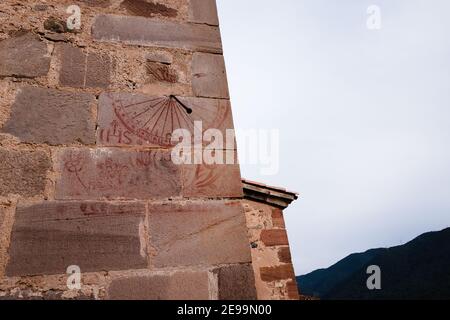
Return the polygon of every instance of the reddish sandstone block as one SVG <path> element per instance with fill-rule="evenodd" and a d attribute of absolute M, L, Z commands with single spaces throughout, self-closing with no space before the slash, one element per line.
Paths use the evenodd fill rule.
<path fill-rule="evenodd" d="M 29 78 L 44 76 L 49 72 L 50 64 L 50 58 L 47 51 L 47 46 L 44 42 L 40 41 L 39 37 L 30 33 L 25 33 L 13 38 L 7 39 L 0 42 L 0 76 L 9 76 Z"/>
<path fill-rule="evenodd" d="M 213 164 L 211 165 L 205 164 L 199 165 L 187 165 L 183 166 L 183 196 L 192 198 L 203 197 L 223 197 L 238 198 L 243 197 L 243 190 L 240 172 L 240 168 L 238 164 Z M 227 151 L 231 153 L 235 151 Z"/>
<path fill-rule="evenodd" d="M 284 229 L 285 227 L 285 223 L 283 213 L 281 209 L 273 209 L 272 212 L 272 223 L 274 228 L 280 228 Z"/>
<path fill-rule="evenodd" d="M 42 195 L 45 189 L 47 172 L 51 167 L 51 161 L 49 155 L 42 151 L 22 151 L 0 148 L 0 196 L 7 196 L 10 194 L 15 194 L 27 197 Z"/>
<path fill-rule="evenodd" d="M 267 246 L 278 246 L 289 245 L 288 238 L 286 231 L 287 230 L 281 229 L 271 229 L 267 230 L 262 230 L 261 233 L 260 238 L 263 243 Z"/>
<path fill-rule="evenodd" d="M 274 267 L 266 267 L 260 268 L 260 274 L 262 281 L 269 282 L 283 280 L 294 279 L 295 275 L 293 267 L 291 264 L 284 264 L 286 265 L 281 265 Z"/>
<path fill-rule="evenodd" d="M 189 15 L 189 21 L 196 23 L 204 23 L 209 25 L 218 26 L 219 22 L 217 9 L 216 0 L 190 0 Z"/>
<path fill-rule="evenodd" d="M 126 9 L 127 13 L 138 16 L 149 17 L 153 17 L 158 15 L 168 17 L 176 17 L 178 14 L 177 10 L 169 7 L 163 4 L 159 3 L 148 2 L 144 0 L 125 0 L 121 3 L 121 7 Z"/>
<path fill-rule="evenodd" d="M 234 266 L 229 266 L 220 268 L 216 271 L 218 274 L 218 282 L 219 300 L 256 300 L 257 296 L 255 284 L 255 279 L 253 269 L 251 265 L 236 265 Z"/>
<path fill-rule="evenodd" d="M 286 285 L 287 295 L 289 299 L 295 300 L 299 300 L 300 298 L 299 292 L 296 280 L 294 279 L 286 283 Z"/>
<path fill-rule="evenodd" d="M 240 202 L 209 201 L 205 202 L 200 201 L 196 202 L 174 202 L 162 204 L 149 204 L 149 233 L 151 246 L 156 252 L 152 260 L 153 266 L 160 267 L 202 265 L 213 265 L 251 262 L 250 248 L 248 239 L 244 213 Z"/>
<path fill-rule="evenodd" d="M 136 276 L 113 279 L 107 290 L 107 299 L 114 300 L 209 300 L 209 284 L 207 271 L 202 271 L 196 272 L 187 271 L 185 272 L 178 272 L 171 274 L 155 274 L 143 276 Z"/>
<path fill-rule="evenodd" d="M 74 47 L 68 44 L 62 44 L 59 48 L 59 53 L 61 61 L 61 67 L 59 79 L 59 83 L 64 86 L 68 86 L 78 88 L 107 88 L 110 83 L 112 64 L 111 58 L 107 54 L 85 53 L 79 48 Z"/>
<path fill-rule="evenodd" d="M 192 110 L 191 114 L 175 99 L 163 96 L 159 97 L 126 93 L 105 93 L 100 95 L 99 101 L 98 118 L 97 144 L 104 146 L 115 146 L 142 145 L 160 147 L 172 147 L 178 143 L 171 142 L 172 133 L 178 129 L 184 129 L 189 131 L 194 138 L 194 126 L 202 132 L 212 128 L 219 130 L 224 138 L 226 135 L 226 131 L 234 129 L 231 107 L 229 101 L 225 100 L 184 97 L 178 97 L 179 101 Z M 195 123 L 201 120 L 201 125 Z"/>
<path fill-rule="evenodd" d="M 192 68 L 192 72 L 193 78 L 192 83 L 194 94 L 199 97 L 220 98 L 229 99 L 229 95 L 227 78 L 224 59 L 223 56 L 203 53 L 195 53 L 193 57 Z"/>
<path fill-rule="evenodd" d="M 141 17 L 137 17 L 106 15 L 100 15 L 95 20 L 92 29 L 92 35 L 95 41 L 119 42 L 134 45 L 157 47 L 165 47 L 208 52 L 215 53 L 222 53 L 222 48 L 219 28 L 205 25 L 193 24 L 185 24 L 173 22 L 153 20 Z"/>
<path fill-rule="evenodd" d="M 170 152 L 157 150 L 137 152 L 120 149 L 77 149 L 71 148 L 58 152 L 57 157 L 58 161 L 56 171 L 61 173 L 56 183 L 56 199 L 101 199 L 105 198 L 112 199 L 116 198 L 133 199 L 167 198 L 181 195 L 181 167 L 177 166 L 171 161 Z"/>
<path fill-rule="evenodd" d="M 13 105 L 10 118 L 1 130 L 2 131 L 14 135 L 24 142 L 31 143 L 44 143 L 52 145 L 69 144 L 75 143 L 92 144 L 95 142 L 95 122 L 93 118 L 92 108 L 94 101 L 94 97 L 88 94 L 67 92 L 58 90 L 28 86 L 21 89 L 18 94 Z"/>
<path fill-rule="evenodd" d="M 10 257 L 6 270 L 7 276 L 19 276 L 49 274 L 65 274 L 68 266 L 75 265 L 79 266 L 82 272 L 103 271 L 144 268 L 147 266 L 146 249 L 143 232 L 144 228 L 145 210 L 144 204 L 136 203 L 65 202 L 64 202 L 45 202 L 34 205 L 18 207 L 13 228 L 9 253 Z"/>
<path fill-rule="evenodd" d="M 278 257 L 280 262 L 283 263 L 292 263 L 291 253 L 290 252 L 290 248 L 288 247 L 283 247 L 278 249 Z"/>

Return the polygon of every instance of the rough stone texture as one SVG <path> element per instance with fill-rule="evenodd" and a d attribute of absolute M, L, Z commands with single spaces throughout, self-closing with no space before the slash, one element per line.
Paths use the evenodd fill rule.
<path fill-rule="evenodd" d="M 200 202 L 149 204 L 149 226 L 150 246 L 156 251 L 151 263 L 157 267 L 201 265 L 213 265 L 251 262 L 250 248 L 247 237 L 244 214 L 240 202 L 230 202 L 214 201 Z"/>
<path fill-rule="evenodd" d="M 177 10 L 160 3 L 149 2 L 142 0 L 125 0 L 121 3 L 121 7 L 125 8 L 129 14 L 146 17 L 162 16 L 167 17 L 176 17 L 178 14 Z"/>
<path fill-rule="evenodd" d="M 252 264 L 255 275 L 255 284 L 259 300 L 275 300 L 298 299 L 298 292 L 296 297 L 290 283 L 295 281 L 290 252 L 287 242 L 286 230 L 282 229 L 273 229 L 274 227 L 284 225 L 282 211 L 270 203 L 256 200 L 255 201 L 252 193 L 250 200 L 248 197 L 247 189 L 245 193 L 246 198 L 244 206 L 246 211 L 247 225 L 250 238 L 252 259 Z M 279 243 L 286 243 L 285 245 L 279 246 Z"/>
<path fill-rule="evenodd" d="M 6 208 L 0 205 L 0 231 L 1 229 L 2 228 L 6 213 Z"/>
<path fill-rule="evenodd" d="M 290 281 L 286 284 L 287 290 L 287 294 L 289 299 L 295 300 L 299 300 L 300 298 L 297 283 L 294 278 L 294 280 Z"/>
<path fill-rule="evenodd" d="M 209 25 L 218 26 L 219 24 L 219 20 L 217 10 L 216 0 L 190 0 L 189 17 L 189 22 L 200 23 L 204 23 Z"/>
<path fill-rule="evenodd" d="M 157 62 L 165 64 L 172 64 L 173 62 L 173 56 L 166 52 L 154 52 L 150 53 L 145 56 L 148 62 Z"/>
<path fill-rule="evenodd" d="M 91 109 L 94 101 L 94 97 L 88 94 L 67 92 L 53 89 L 48 89 L 28 86 L 21 89 L 17 96 L 13 105 L 10 118 L 1 130 L 2 131 L 18 137 L 21 141 L 29 143 L 42 143 L 54 145 L 78 143 L 89 144 L 95 143 L 95 124 Z"/>
<path fill-rule="evenodd" d="M 94 7 L 100 7 L 105 8 L 110 6 L 111 4 L 111 0 L 77 0 L 80 2 L 86 5 Z"/>
<path fill-rule="evenodd" d="M 141 145 L 160 147 L 175 146 L 175 142 L 171 143 L 172 132 L 178 129 L 187 129 L 194 138 L 194 126 L 203 132 L 211 128 L 220 130 L 223 136 L 226 137 L 226 130 L 233 130 L 234 128 L 230 103 L 226 100 L 185 97 L 177 97 L 181 102 L 192 110 L 190 114 L 175 100 L 163 96 L 157 97 L 139 94 L 121 93 L 108 93 L 100 95 L 99 102 L 98 119 L 97 144 L 103 146 L 118 146 Z M 195 124 L 196 120 L 202 122 L 202 128 Z"/>
<path fill-rule="evenodd" d="M 286 230 L 280 229 L 273 229 L 271 230 L 262 230 L 261 235 L 261 241 L 267 246 L 276 246 L 289 245 L 288 239 L 287 235 Z"/>
<path fill-rule="evenodd" d="M 272 223 L 274 228 L 280 228 L 284 229 L 285 227 L 285 223 L 282 210 L 280 209 L 273 209 L 272 214 Z"/>
<path fill-rule="evenodd" d="M 2 148 L 0 148 L 0 196 L 4 196 L 16 194 L 27 197 L 42 195 L 45 189 L 47 172 L 51 167 L 51 161 L 49 156 L 43 151 L 19 151 Z"/>
<path fill-rule="evenodd" d="M 254 273 L 251 265 L 236 265 L 234 266 L 229 266 L 218 269 L 218 284 L 219 300 L 256 300 L 257 298 Z"/>
<path fill-rule="evenodd" d="M 281 265 L 274 267 L 264 267 L 260 269 L 260 274 L 262 281 L 270 282 L 274 281 L 295 279 L 295 275 L 292 264 L 284 264 L 286 265 Z"/>
<path fill-rule="evenodd" d="M 292 263 L 291 253 L 290 252 L 290 248 L 288 247 L 283 247 L 278 249 L 278 257 L 280 262 L 283 263 Z"/>
<path fill-rule="evenodd" d="M 112 64 L 111 58 L 105 54 L 100 54 L 92 53 L 86 54 L 80 49 L 67 44 L 61 44 L 59 48 L 61 63 L 61 68 L 59 80 L 59 83 L 64 86 L 68 86 L 78 88 L 107 88 L 110 84 Z"/>
<path fill-rule="evenodd" d="M 47 45 L 38 39 L 40 38 L 30 33 L 26 33 L 16 37 L 4 40 L 0 42 L 0 76 L 11 76 L 29 78 L 44 76 L 49 72 L 50 64 L 50 57 L 47 56 Z"/>
<path fill-rule="evenodd" d="M 157 82 L 176 83 L 178 80 L 178 76 L 176 70 L 175 70 L 168 65 L 159 63 L 152 62 L 148 62 L 146 65 L 147 74 L 150 76 L 150 81 L 153 82 Z"/>
<path fill-rule="evenodd" d="M 114 279 L 108 288 L 107 298 L 114 300 L 205 300 L 209 299 L 208 273 L 206 271 L 200 272 L 177 272 L 172 274 L 168 274 L 127 277 L 123 278 Z"/>
<path fill-rule="evenodd" d="M 193 57 L 192 68 L 192 72 L 193 78 L 192 82 L 193 90 L 195 95 L 201 97 L 220 98 L 229 99 L 229 94 L 225 64 L 223 56 L 204 53 L 195 53 Z"/>
<path fill-rule="evenodd" d="M 172 22 L 152 20 L 147 18 L 122 16 L 105 15 L 101 15 L 96 18 L 92 28 L 92 35 L 94 40 L 101 41 L 120 42 L 135 45 L 145 46 L 168 47 L 216 53 L 221 53 L 222 51 L 220 32 L 218 28 L 204 25 L 190 24 L 183 24 Z"/>
<path fill-rule="evenodd" d="M 136 199 L 163 198 L 173 197 L 181 194 L 181 168 L 171 162 L 170 152 L 156 150 L 139 152 L 116 149 L 66 149 L 58 153 L 58 159 L 57 172 L 62 172 L 56 184 L 56 199 L 92 199 L 113 198 Z"/>
<path fill-rule="evenodd" d="M 147 267 L 146 250 L 143 231 L 144 229 L 145 205 L 137 203 L 116 203 L 76 202 L 44 202 L 35 205 L 18 207 L 13 228 L 9 252 L 10 259 L 5 272 L 9 276 L 18 276 L 48 274 L 65 274 L 68 266 L 75 265 L 79 266 L 82 272 L 120 270 L 124 269 L 143 268 Z"/>

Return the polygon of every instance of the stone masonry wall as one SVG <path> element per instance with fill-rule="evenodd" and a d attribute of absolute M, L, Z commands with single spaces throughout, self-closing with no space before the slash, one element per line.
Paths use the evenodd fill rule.
<path fill-rule="evenodd" d="M 203 131 L 209 128 L 234 129 L 215 0 L 65 0 L 29 1 L 1 0 L 0 5 L 0 299 L 251 299 L 256 297 L 251 255 L 242 200 L 242 189 L 239 165 L 200 164 L 179 166 L 172 161 L 170 134 L 175 129 L 194 131 L 194 121 L 203 121 Z M 73 12 L 66 11 L 72 4 L 81 8 L 81 30 L 69 30 L 66 21 Z M 74 265 L 80 267 L 82 287 L 69 290 L 67 268 Z"/>
<path fill-rule="evenodd" d="M 253 266 L 256 280 L 256 286 L 258 299 L 263 300 L 296 300 L 300 299 L 292 261 L 287 233 L 285 227 L 284 217 L 281 209 L 267 204 L 245 199 L 245 207 L 248 230 L 250 236 Z"/>

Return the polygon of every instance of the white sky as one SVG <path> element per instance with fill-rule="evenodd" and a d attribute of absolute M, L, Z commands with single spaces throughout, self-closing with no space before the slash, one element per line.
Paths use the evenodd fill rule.
<path fill-rule="evenodd" d="M 331 265 L 351 253 L 378 247 L 402 244 L 424 232 L 446 228 L 450 225 L 450 0 L 291 0 L 217 0 L 218 4 L 236 128 L 279 129 L 281 137 L 280 172 L 274 176 L 261 176 L 258 167 L 242 166 L 243 177 L 288 188 L 301 193 L 301 198 L 285 212 L 296 272 L 298 275 Z M 378 31 L 367 30 L 367 8 L 373 4 L 381 7 L 382 29 Z"/>

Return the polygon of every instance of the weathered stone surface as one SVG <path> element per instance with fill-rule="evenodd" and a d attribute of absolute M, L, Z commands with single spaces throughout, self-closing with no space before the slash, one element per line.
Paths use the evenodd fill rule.
<path fill-rule="evenodd" d="M 299 292 L 298 288 L 297 283 L 294 278 L 294 280 L 289 281 L 286 285 L 287 293 L 288 298 L 294 300 L 299 300 L 300 298 Z"/>
<path fill-rule="evenodd" d="M 0 206 L 0 231 L 1 229 L 2 228 L 6 213 L 6 208 L 1 205 Z"/>
<path fill-rule="evenodd" d="M 94 40 L 116 42 L 120 42 L 128 44 L 146 46 L 169 47 L 216 53 L 221 53 L 222 51 L 220 32 L 218 28 L 204 25 L 190 24 L 183 24 L 172 22 L 152 20 L 147 18 L 122 16 L 105 15 L 101 15 L 96 18 L 92 28 L 92 33 Z"/>
<path fill-rule="evenodd" d="M 254 273 L 251 265 L 237 265 L 224 267 L 217 270 L 218 276 L 218 282 L 219 300 L 256 300 L 257 298 Z"/>
<path fill-rule="evenodd" d="M 217 9 L 216 0 L 190 0 L 189 15 L 189 21 L 196 23 L 203 23 L 215 26 L 219 26 L 219 22 Z"/>
<path fill-rule="evenodd" d="M 0 42 L 0 76 L 11 76 L 29 78 L 44 76 L 49 72 L 50 64 L 50 57 L 47 56 L 47 45 L 38 39 L 40 38 L 30 33 L 26 33 L 16 37 L 4 40 Z"/>
<path fill-rule="evenodd" d="M 191 198 L 204 197 L 227 197 L 238 198 L 243 197 L 243 190 L 239 164 L 205 164 L 197 165 L 183 165 L 183 196 Z M 235 153 L 234 150 L 221 152 L 224 154 L 223 158 L 226 159 L 226 153 Z"/>
<path fill-rule="evenodd" d="M 153 17 L 158 15 L 168 17 L 176 17 L 178 14 L 177 10 L 160 3 L 149 2 L 142 0 L 125 0 L 121 3 L 121 7 L 126 9 L 128 13 L 133 15 L 147 17 Z"/>
<path fill-rule="evenodd" d="M 170 152 L 162 151 L 142 151 L 142 152 L 103 148 L 99 149 L 65 149 L 57 154 L 58 163 L 56 171 L 62 173 L 56 183 L 56 199 L 101 199 L 106 198 L 111 199 L 115 198 L 134 199 L 167 198 L 181 195 L 181 168 L 171 162 Z"/>
<path fill-rule="evenodd" d="M 288 247 L 283 247 L 278 249 L 278 257 L 280 262 L 283 263 L 292 263 L 291 253 L 290 252 L 290 248 Z"/>
<path fill-rule="evenodd" d="M 110 6 L 111 4 L 111 0 L 80 0 L 78 1 L 86 5 L 96 7 L 101 7 L 105 8 Z"/>
<path fill-rule="evenodd" d="M 57 33 L 64 33 L 69 31 L 68 27 L 66 22 L 60 19 L 53 17 L 48 17 L 44 22 L 44 29 L 50 31 Z"/>
<path fill-rule="evenodd" d="M 105 54 L 100 54 L 92 53 L 86 54 L 79 48 L 74 47 L 68 44 L 63 44 L 59 46 L 59 51 L 61 62 L 61 68 L 59 82 L 61 85 L 79 88 L 107 88 L 110 84 L 112 64 L 111 58 Z"/>
<path fill-rule="evenodd" d="M 192 70 L 193 79 L 192 82 L 193 90 L 195 95 L 200 97 L 221 98 L 229 99 L 229 94 L 226 71 L 224 59 L 222 55 L 216 55 L 204 53 L 196 53 L 193 55 Z"/>
<path fill-rule="evenodd" d="M 110 146 L 143 145 L 161 147 L 174 146 L 178 143 L 171 142 L 172 133 L 178 129 L 187 129 L 194 138 L 194 126 L 202 132 L 212 128 L 219 130 L 224 138 L 227 130 L 233 130 L 234 128 L 230 103 L 226 100 L 183 97 L 177 97 L 184 105 L 191 109 L 193 113 L 188 113 L 184 107 L 174 99 L 162 96 L 156 97 L 139 94 L 121 93 L 109 93 L 100 95 L 99 99 L 97 145 Z M 201 128 L 195 121 L 202 121 Z M 231 147 L 235 149 L 235 145 Z"/>
<path fill-rule="evenodd" d="M 19 151 L 0 148 L 0 196 L 6 196 L 9 194 L 15 194 L 27 197 L 31 197 L 43 194 L 45 189 L 47 172 L 51 167 L 51 161 L 49 155 L 42 151 Z"/>
<path fill-rule="evenodd" d="M 158 51 L 160 52 L 154 52 L 150 53 L 145 56 L 148 62 L 157 62 L 165 64 L 172 64 L 173 62 L 173 56 L 170 54 L 166 52 L 162 52 Z"/>
<path fill-rule="evenodd" d="M 146 251 L 143 232 L 145 215 L 145 205 L 138 203 L 59 202 L 46 202 L 28 206 L 19 205 L 16 212 L 9 251 L 10 259 L 6 269 L 7 276 L 17 276 L 51 274 L 65 274 L 68 266 L 75 265 L 79 266 L 82 272 L 103 271 L 144 268 L 147 266 Z"/>
<path fill-rule="evenodd" d="M 108 287 L 107 299 L 116 300 L 207 300 L 209 297 L 209 289 L 208 274 L 206 271 L 200 272 L 187 272 L 178 272 L 171 274 L 157 274 L 145 276 L 138 276 L 114 279 Z"/>
<path fill-rule="evenodd" d="M 281 229 L 271 229 L 269 230 L 262 230 L 261 233 L 261 241 L 267 246 L 276 246 L 289 245 L 288 238 L 286 231 L 287 230 Z"/>
<path fill-rule="evenodd" d="M 284 264 L 286 265 L 281 265 L 274 267 L 266 267 L 260 268 L 260 274 L 262 281 L 268 282 L 284 280 L 293 279 L 295 279 L 295 275 L 293 267 L 291 264 Z"/>
<path fill-rule="evenodd" d="M 27 86 L 20 90 L 13 105 L 10 118 L 1 130 L 17 137 L 24 142 L 33 143 L 46 143 L 52 145 L 69 144 L 76 143 L 91 144 L 95 143 L 95 123 L 91 109 L 94 102 L 94 97 L 88 94 L 67 92 L 58 90 Z"/>
<path fill-rule="evenodd" d="M 149 227 L 150 245 L 156 251 L 151 263 L 157 267 L 227 264 L 236 263 L 247 263 L 251 261 L 250 247 L 248 241 L 244 213 L 240 202 L 206 201 L 208 202 L 197 202 L 154 204 L 149 204 Z"/>
<path fill-rule="evenodd" d="M 281 209 L 274 209 L 273 208 L 271 218 L 272 216 L 272 223 L 274 228 L 280 228 L 284 229 L 285 227 L 285 223 L 283 213 Z"/>
<path fill-rule="evenodd" d="M 157 63 L 153 62 L 147 62 L 146 67 L 147 73 L 149 77 L 150 82 L 157 82 L 176 83 L 178 80 L 178 75 L 175 69 L 166 64 Z"/>

